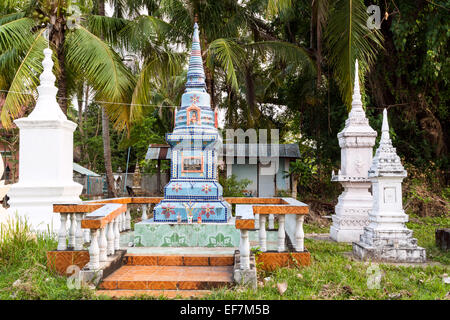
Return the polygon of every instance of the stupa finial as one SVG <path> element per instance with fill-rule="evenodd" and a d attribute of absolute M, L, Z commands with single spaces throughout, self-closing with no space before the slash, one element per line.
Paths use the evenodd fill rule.
<path fill-rule="evenodd" d="M 359 64 L 357 59 L 356 58 L 355 67 L 355 73 L 354 86 L 352 98 L 352 111 L 356 111 L 360 112 L 363 111 L 360 91 L 359 76 Z"/>
<path fill-rule="evenodd" d="M 193 39 L 188 71 L 187 76 L 186 91 L 195 91 L 206 92 L 205 73 L 204 74 L 203 63 L 201 53 L 200 41 L 199 36 L 199 28 L 197 22 L 194 22 L 194 28 Z"/>
<path fill-rule="evenodd" d="M 43 67 L 43 71 L 39 77 L 40 81 L 40 85 L 38 88 L 39 94 L 40 95 L 48 93 L 53 93 L 53 91 L 57 92 L 57 88 L 55 86 L 55 82 L 56 78 L 52 71 L 52 69 L 54 64 L 52 60 L 52 51 L 50 48 L 46 48 L 43 50 L 44 54 L 44 59 L 42 62 Z M 42 92 L 41 91 L 43 90 L 39 90 L 39 89 L 44 87 L 47 89 Z"/>
<path fill-rule="evenodd" d="M 382 130 L 381 140 L 380 143 L 383 142 L 388 141 L 390 140 L 389 129 L 388 121 L 387 116 L 387 111 L 386 107 L 383 111 Z"/>

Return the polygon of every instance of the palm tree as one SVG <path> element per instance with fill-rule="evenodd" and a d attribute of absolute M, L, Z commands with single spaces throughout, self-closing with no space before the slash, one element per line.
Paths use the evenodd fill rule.
<path fill-rule="evenodd" d="M 77 1 L 79 12 L 72 6 L 70 0 L 51 1 L 47 0 L 31 1 L 8 1 L 0 10 L 0 88 L 8 92 L 1 113 L 1 121 L 5 127 L 10 127 L 12 119 L 16 117 L 22 106 L 33 104 L 39 75 L 42 71 L 40 62 L 43 56 L 42 49 L 48 45 L 53 49 L 56 57 L 55 72 L 57 76 L 58 101 L 64 113 L 67 113 L 68 103 L 80 85 L 86 83 L 94 93 L 93 97 L 97 100 L 110 102 L 102 105 L 111 116 L 117 127 L 121 128 L 128 127 L 132 117 L 132 108 L 114 103 L 127 101 L 134 87 L 135 78 L 112 47 L 102 39 L 107 31 L 105 25 L 117 30 L 125 25 L 125 20 L 98 16 L 93 14 L 94 8 L 90 5 L 90 1 Z M 105 148 L 105 162 L 110 196 L 114 196 L 108 134 L 108 129 L 104 130 Z M 104 127 L 108 127 L 109 123 L 105 112 Z M 99 27 L 98 23 L 100 19 L 104 23 Z M 48 40 L 44 36 L 48 29 Z"/>

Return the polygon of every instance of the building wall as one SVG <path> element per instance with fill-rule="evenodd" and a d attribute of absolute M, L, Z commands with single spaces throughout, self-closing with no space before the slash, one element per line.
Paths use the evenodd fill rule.
<path fill-rule="evenodd" d="M 239 164 L 235 163 L 228 166 L 227 175 L 229 176 L 233 174 L 237 177 L 238 180 L 247 179 L 251 180 L 252 182 L 247 188 L 252 194 L 252 196 L 257 197 L 257 164 Z M 289 159 L 280 158 L 280 160 L 276 177 L 277 191 L 290 191 L 290 181 L 289 177 L 283 177 L 287 174 L 284 172 L 289 170 Z M 260 175 L 260 197 L 272 197 L 276 196 L 275 191 L 275 183 L 273 175 Z"/>
<path fill-rule="evenodd" d="M 252 181 L 252 183 L 248 185 L 247 189 L 252 195 L 256 197 L 257 193 L 257 166 L 252 164 L 232 164 L 231 167 L 232 168 L 231 173 L 235 175 L 236 176 L 238 180 L 248 179 Z"/>

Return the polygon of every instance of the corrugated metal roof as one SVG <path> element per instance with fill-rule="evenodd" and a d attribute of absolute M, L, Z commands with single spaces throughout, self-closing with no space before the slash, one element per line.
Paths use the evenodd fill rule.
<path fill-rule="evenodd" d="M 277 156 L 280 158 L 293 158 L 295 159 L 300 158 L 300 153 L 298 144 L 278 144 L 278 155 L 276 155 L 276 145 L 269 144 L 265 145 L 251 144 L 233 144 L 232 149 L 228 149 L 232 152 L 234 156 L 244 157 L 249 158 L 250 145 L 251 147 L 252 153 L 258 154 L 258 145 L 262 153 L 261 152 L 261 156 L 272 156 L 272 149 L 273 147 L 275 152 L 273 156 Z M 171 153 L 168 145 L 150 145 L 147 152 L 145 159 L 150 160 L 158 159 L 165 160 L 171 160 Z M 231 148 L 229 144 L 223 144 L 222 154 L 226 156 L 227 152 L 227 148 Z"/>
<path fill-rule="evenodd" d="M 151 144 L 153 145 L 150 145 L 147 151 L 145 158 L 147 160 L 153 160 L 157 159 L 164 160 L 170 160 L 171 158 L 171 152 L 169 152 L 169 145 L 155 144 Z"/>
<path fill-rule="evenodd" d="M 73 163 L 73 171 L 74 171 L 82 175 L 89 176 L 93 176 L 100 177 L 100 175 L 78 164 L 74 162 Z"/>

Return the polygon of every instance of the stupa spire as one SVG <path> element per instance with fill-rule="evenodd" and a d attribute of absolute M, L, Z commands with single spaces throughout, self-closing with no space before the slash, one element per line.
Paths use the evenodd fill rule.
<path fill-rule="evenodd" d="M 186 92 L 193 91 L 206 92 L 205 73 L 204 74 L 203 63 L 201 53 L 200 41 L 199 36 L 199 28 L 197 22 L 195 22 L 191 52 L 188 71 L 187 75 Z"/>
<path fill-rule="evenodd" d="M 54 64 L 52 60 L 52 50 L 48 48 L 43 49 L 44 57 L 42 63 L 43 67 L 43 71 L 39 77 L 40 81 L 40 84 L 37 89 L 38 93 L 38 97 L 35 108 L 31 113 L 28 118 L 33 119 L 55 119 L 66 120 L 67 118 L 62 111 L 56 99 L 58 89 L 55 85 L 56 78 L 52 70 Z"/>
<path fill-rule="evenodd" d="M 364 111 L 362 107 L 362 103 L 360 91 L 359 74 L 359 64 L 357 58 L 355 64 L 355 69 L 354 86 L 352 98 L 352 108 L 350 114 L 350 116 L 354 115 L 355 113 L 359 113 L 363 112 L 364 114 Z"/>
<path fill-rule="evenodd" d="M 390 141 L 389 128 L 387 116 L 387 110 L 386 107 L 383 111 L 382 130 L 382 132 L 380 144 L 383 143 L 389 143 Z"/>

